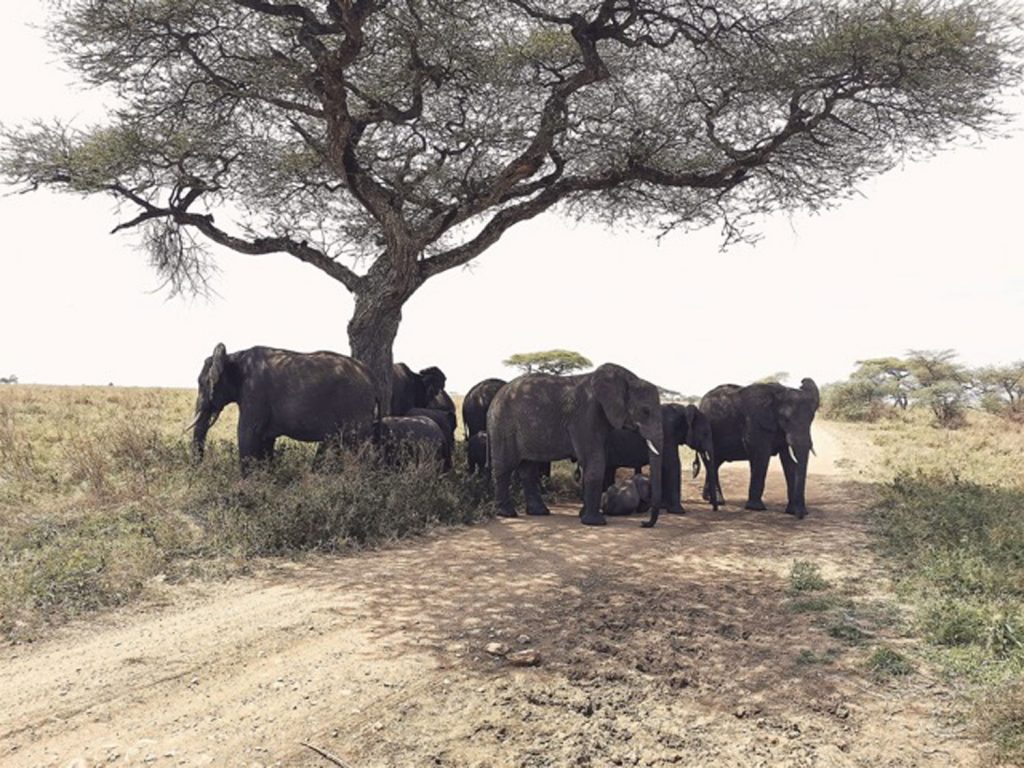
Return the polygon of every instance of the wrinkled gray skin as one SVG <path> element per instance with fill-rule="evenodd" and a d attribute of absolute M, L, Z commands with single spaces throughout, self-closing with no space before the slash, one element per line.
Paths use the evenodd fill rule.
<path fill-rule="evenodd" d="M 447 442 L 441 427 L 432 419 L 426 416 L 403 416 L 399 417 L 384 417 L 374 424 L 373 441 L 378 447 L 384 465 L 395 467 L 420 464 L 428 461 L 437 465 L 439 469 L 444 469 L 446 462 L 449 468 L 451 457 L 447 450 Z"/>
<path fill-rule="evenodd" d="M 411 408 L 432 408 L 434 400 L 442 393 L 446 382 L 446 376 L 439 368 L 432 366 L 417 372 L 412 371 L 405 363 L 397 363 L 393 367 L 392 393 L 390 415 L 398 416 L 405 415 Z M 451 403 L 451 409 L 454 414 L 454 403 Z"/>
<path fill-rule="evenodd" d="M 800 388 L 789 388 L 777 383 L 760 383 L 742 387 L 730 384 L 717 387 L 702 397 L 700 408 L 710 419 L 715 454 L 713 474 L 710 466 L 704 489 L 704 498 L 711 499 L 713 487 L 717 496 L 721 495 L 720 487 L 711 483 L 721 462 L 749 460 L 751 473 L 746 509 L 765 510 L 762 499 L 769 460 L 773 454 L 780 457 L 787 485 L 787 513 L 803 518 L 806 514 L 805 488 L 809 457 L 812 450 L 811 425 L 820 401 L 818 389 L 813 379 L 804 378 Z"/>
<path fill-rule="evenodd" d="M 445 438 L 444 471 L 450 471 L 452 467 L 452 458 L 454 454 L 455 431 L 454 412 L 433 408 L 414 408 L 407 410 L 406 416 L 424 416 L 435 422 L 442 431 Z"/>
<path fill-rule="evenodd" d="M 663 434 L 657 388 L 621 366 L 606 363 L 588 374 L 572 376 L 529 374 L 513 380 L 497 393 L 488 409 L 487 420 L 491 470 L 494 478 L 499 516 L 516 517 L 509 490 L 511 476 L 518 468 L 526 499 L 528 515 L 550 514 L 540 495 L 538 463 L 575 457 L 581 466 L 584 488 L 584 506 L 581 522 L 588 525 L 602 525 L 607 522 L 599 509 L 606 461 L 605 446 L 611 429 L 634 428 L 654 446 L 656 453 L 649 458 L 653 488 L 651 518 L 643 525 L 652 527 L 657 519 L 661 488 Z"/>
<path fill-rule="evenodd" d="M 217 344 L 211 356 L 206 359 L 198 379 L 198 393 L 193 424 L 192 451 L 194 460 L 200 461 L 204 453 L 206 434 L 227 404 L 238 403 L 238 449 L 243 475 L 253 462 L 272 458 L 276 437 L 285 436 L 300 441 L 321 442 L 318 458 L 329 444 L 342 442 L 353 446 L 370 435 L 376 401 L 374 382 L 367 367 L 350 357 L 331 352 L 301 353 L 259 346 L 228 354 L 223 344 Z"/>
<path fill-rule="evenodd" d="M 684 512 L 681 503 L 681 466 L 679 456 L 679 447 L 685 445 L 697 452 L 694 461 L 694 477 L 698 475 L 700 458 L 704 460 L 706 466 L 715 467 L 711 423 L 695 405 L 671 403 L 661 405 L 664 447 L 662 481 L 661 508 L 670 513 L 680 514 Z M 609 436 L 607 448 L 607 462 L 604 481 L 606 488 L 615 484 L 615 470 L 620 467 L 628 467 L 639 473 L 648 460 L 648 451 L 644 440 L 637 432 L 626 430 L 614 430 Z M 717 511 L 717 503 L 713 501 L 713 506 Z"/>
<path fill-rule="evenodd" d="M 468 472 L 471 475 L 478 473 L 486 477 L 490 477 L 489 467 L 487 461 L 487 432 L 477 432 L 466 439 Z"/>
<path fill-rule="evenodd" d="M 454 401 L 446 391 L 442 389 L 429 400 L 427 407 L 432 409 L 441 410 L 451 414 L 451 420 L 453 431 L 457 422 L 456 413 L 456 407 Z"/>
<path fill-rule="evenodd" d="M 463 423 L 466 439 L 479 432 L 485 432 L 487 427 L 487 412 L 491 402 L 497 393 L 507 382 L 497 378 L 488 378 L 472 386 L 463 399 L 462 406 Z"/>
<path fill-rule="evenodd" d="M 602 499 L 602 511 L 607 515 L 613 516 L 630 515 L 636 513 L 644 513 L 650 508 L 651 492 L 650 480 L 644 475 L 636 473 L 623 485 L 611 485 L 604 493 Z"/>

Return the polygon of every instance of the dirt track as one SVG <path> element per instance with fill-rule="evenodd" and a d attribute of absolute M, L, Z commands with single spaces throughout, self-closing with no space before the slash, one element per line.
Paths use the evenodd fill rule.
<path fill-rule="evenodd" d="M 806 520 L 785 516 L 781 471 L 773 464 L 766 499 L 770 512 L 743 512 L 747 468 L 734 465 L 722 473 L 729 505 L 716 513 L 696 501 L 693 481 L 685 488 L 686 517 L 664 516 L 655 530 L 642 530 L 637 519 L 613 519 L 605 529 L 583 529 L 571 508 L 547 518 L 499 520 L 471 529 L 449 530 L 385 551 L 266 568 L 259 576 L 222 585 L 161 588 L 162 605 L 127 610 L 62 629 L 42 643 L 0 649 L 0 766 L 330 766 L 299 742 L 315 744 L 355 768 L 441 766 L 968 766 L 980 764 L 975 745 L 951 724 L 952 695 L 925 671 L 891 684 L 873 682 L 863 663 L 877 643 L 905 643 L 891 617 L 888 585 L 878 575 L 860 520 L 869 491 L 853 477 L 849 459 L 865 451 L 844 430 L 817 423 Z M 813 561 L 849 603 L 842 620 L 868 634 L 853 644 L 829 635 L 823 614 L 795 612 L 787 592 L 791 565 L 796 558 Z M 540 651 L 540 666 L 518 668 L 484 650 L 492 642 Z"/>

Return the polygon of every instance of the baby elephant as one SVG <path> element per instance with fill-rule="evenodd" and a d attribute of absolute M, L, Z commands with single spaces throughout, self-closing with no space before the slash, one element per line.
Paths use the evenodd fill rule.
<path fill-rule="evenodd" d="M 380 450 L 384 464 L 391 466 L 417 465 L 428 461 L 436 463 L 441 469 L 451 466 L 451 456 L 444 433 L 435 421 L 425 416 L 416 416 L 394 417 L 382 417 L 374 426 L 374 440 Z"/>
<path fill-rule="evenodd" d="M 602 511 L 607 515 L 613 516 L 620 515 L 629 515 L 635 513 L 645 514 L 650 510 L 651 490 L 651 483 L 647 476 L 637 473 L 623 485 L 612 485 L 607 489 L 602 498 Z"/>
<path fill-rule="evenodd" d="M 489 478 L 489 470 L 487 464 L 487 432 L 477 432 L 469 437 L 466 442 L 467 457 L 468 463 L 468 471 L 470 475 L 479 474 Z"/>

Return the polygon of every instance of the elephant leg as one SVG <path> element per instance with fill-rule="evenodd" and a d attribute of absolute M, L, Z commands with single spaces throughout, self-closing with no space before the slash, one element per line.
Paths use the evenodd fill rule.
<path fill-rule="evenodd" d="M 511 498 L 510 485 L 514 467 L 493 463 L 492 459 L 492 468 L 497 508 L 497 514 L 502 517 L 518 517 Z"/>
<path fill-rule="evenodd" d="M 790 456 L 788 450 L 782 450 L 779 455 L 786 478 L 787 488 L 787 503 L 786 512 L 795 516 L 799 519 L 804 518 L 807 513 L 804 492 L 806 481 L 806 474 L 807 468 L 806 463 L 808 451 L 801 451 L 801 457 L 805 463 L 801 466 Z"/>
<path fill-rule="evenodd" d="M 313 460 L 312 467 L 313 471 L 319 471 L 332 468 L 336 469 L 340 468 L 341 458 L 343 454 L 344 438 L 341 434 L 333 435 L 327 437 L 319 443 Z"/>
<path fill-rule="evenodd" d="M 602 485 L 604 478 L 604 469 L 603 462 L 595 462 L 583 468 L 584 509 L 581 518 L 581 522 L 586 525 L 605 525 L 607 522 L 600 508 L 602 494 L 605 489 Z"/>
<path fill-rule="evenodd" d="M 749 462 L 750 466 L 750 475 L 748 499 L 744 507 L 749 510 L 762 511 L 767 509 L 762 500 L 770 454 L 759 454 L 751 455 Z"/>
<path fill-rule="evenodd" d="M 797 477 L 797 468 L 795 463 L 786 450 L 779 452 L 779 458 L 782 466 L 787 488 L 787 513 L 794 514 L 794 495 L 796 491 Z"/>
<path fill-rule="evenodd" d="M 519 474 L 524 493 L 528 515 L 549 515 L 550 511 L 544 502 L 541 495 L 540 482 L 541 465 L 537 462 L 525 461 L 520 466 Z"/>
<path fill-rule="evenodd" d="M 616 480 L 616 469 L 618 468 L 609 464 L 605 468 L 602 483 L 603 489 L 607 489 L 614 485 Z"/>
<path fill-rule="evenodd" d="M 243 425 L 240 421 L 238 429 L 238 447 L 242 476 L 248 475 L 254 467 L 261 462 L 272 459 L 275 441 L 274 437 L 267 438 L 257 429 L 247 424 Z"/>
<path fill-rule="evenodd" d="M 669 513 L 676 514 L 685 514 L 681 502 L 681 489 L 682 479 L 678 445 L 666 443 L 664 456 L 662 464 L 662 488 L 661 507 Z"/>
<path fill-rule="evenodd" d="M 713 499 L 711 488 L 713 487 L 718 504 L 725 504 L 724 494 L 721 487 L 719 476 L 720 465 L 725 462 L 714 461 L 714 467 L 709 467 L 705 466 L 705 479 L 702 491 L 702 499 L 715 505 L 715 499 Z"/>

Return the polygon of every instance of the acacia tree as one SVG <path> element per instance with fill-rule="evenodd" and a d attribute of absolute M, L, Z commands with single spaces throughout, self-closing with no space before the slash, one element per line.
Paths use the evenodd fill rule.
<path fill-rule="evenodd" d="M 1003 411 L 1013 416 L 1019 416 L 1024 408 L 1024 361 L 1018 361 L 1008 365 L 986 366 L 974 372 L 975 381 L 980 390 L 983 404 L 993 410 Z"/>
<path fill-rule="evenodd" d="M 913 378 L 911 366 L 907 361 L 894 356 L 857 361 L 858 367 L 851 376 L 854 381 L 867 382 L 874 386 L 876 393 L 880 396 L 890 398 L 894 406 L 906 411 L 909 404 L 909 395 L 915 383 Z"/>
<path fill-rule="evenodd" d="M 1020 23 L 998 4 L 955 0 L 551 0 L 55 0 L 50 36 L 68 64 L 90 83 L 110 87 L 118 101 L 105 124 L 85 128 L 48 123 L 5 128 L 0 173 L 9 182 L 114 196 L 126 214 L 114 230 L 137 229 L 153 263 L 175 292 L 203 286 L 212 243 L 251 255 L 287 253 L 342 283 L 355 297 L 348 332 L 351 353 L 373 369 L 389 402 L 391 354 L 404 303 L 431 277 L 470 262 L 515 225 L 546 211 L 637 223 L 664 231 L 723 222 L 727 240 L 744 236 L 750 216 L 780 209 L 821 208 L 848 193 L 856 183 L 971 132 L 989 133 L 1002 121 L 994 98 L 1019 80 Z"/>
<path fill-rule="evenodd" d="M 591 367 L 593 363 L 586 357 L 575 351 L 559 349 L 529 353 L 516 353 L 501 363 L 506 366 L 519 368 L 523 373 L 527 374 L 536 372 L 557 375 L 563 375 Z"/>

